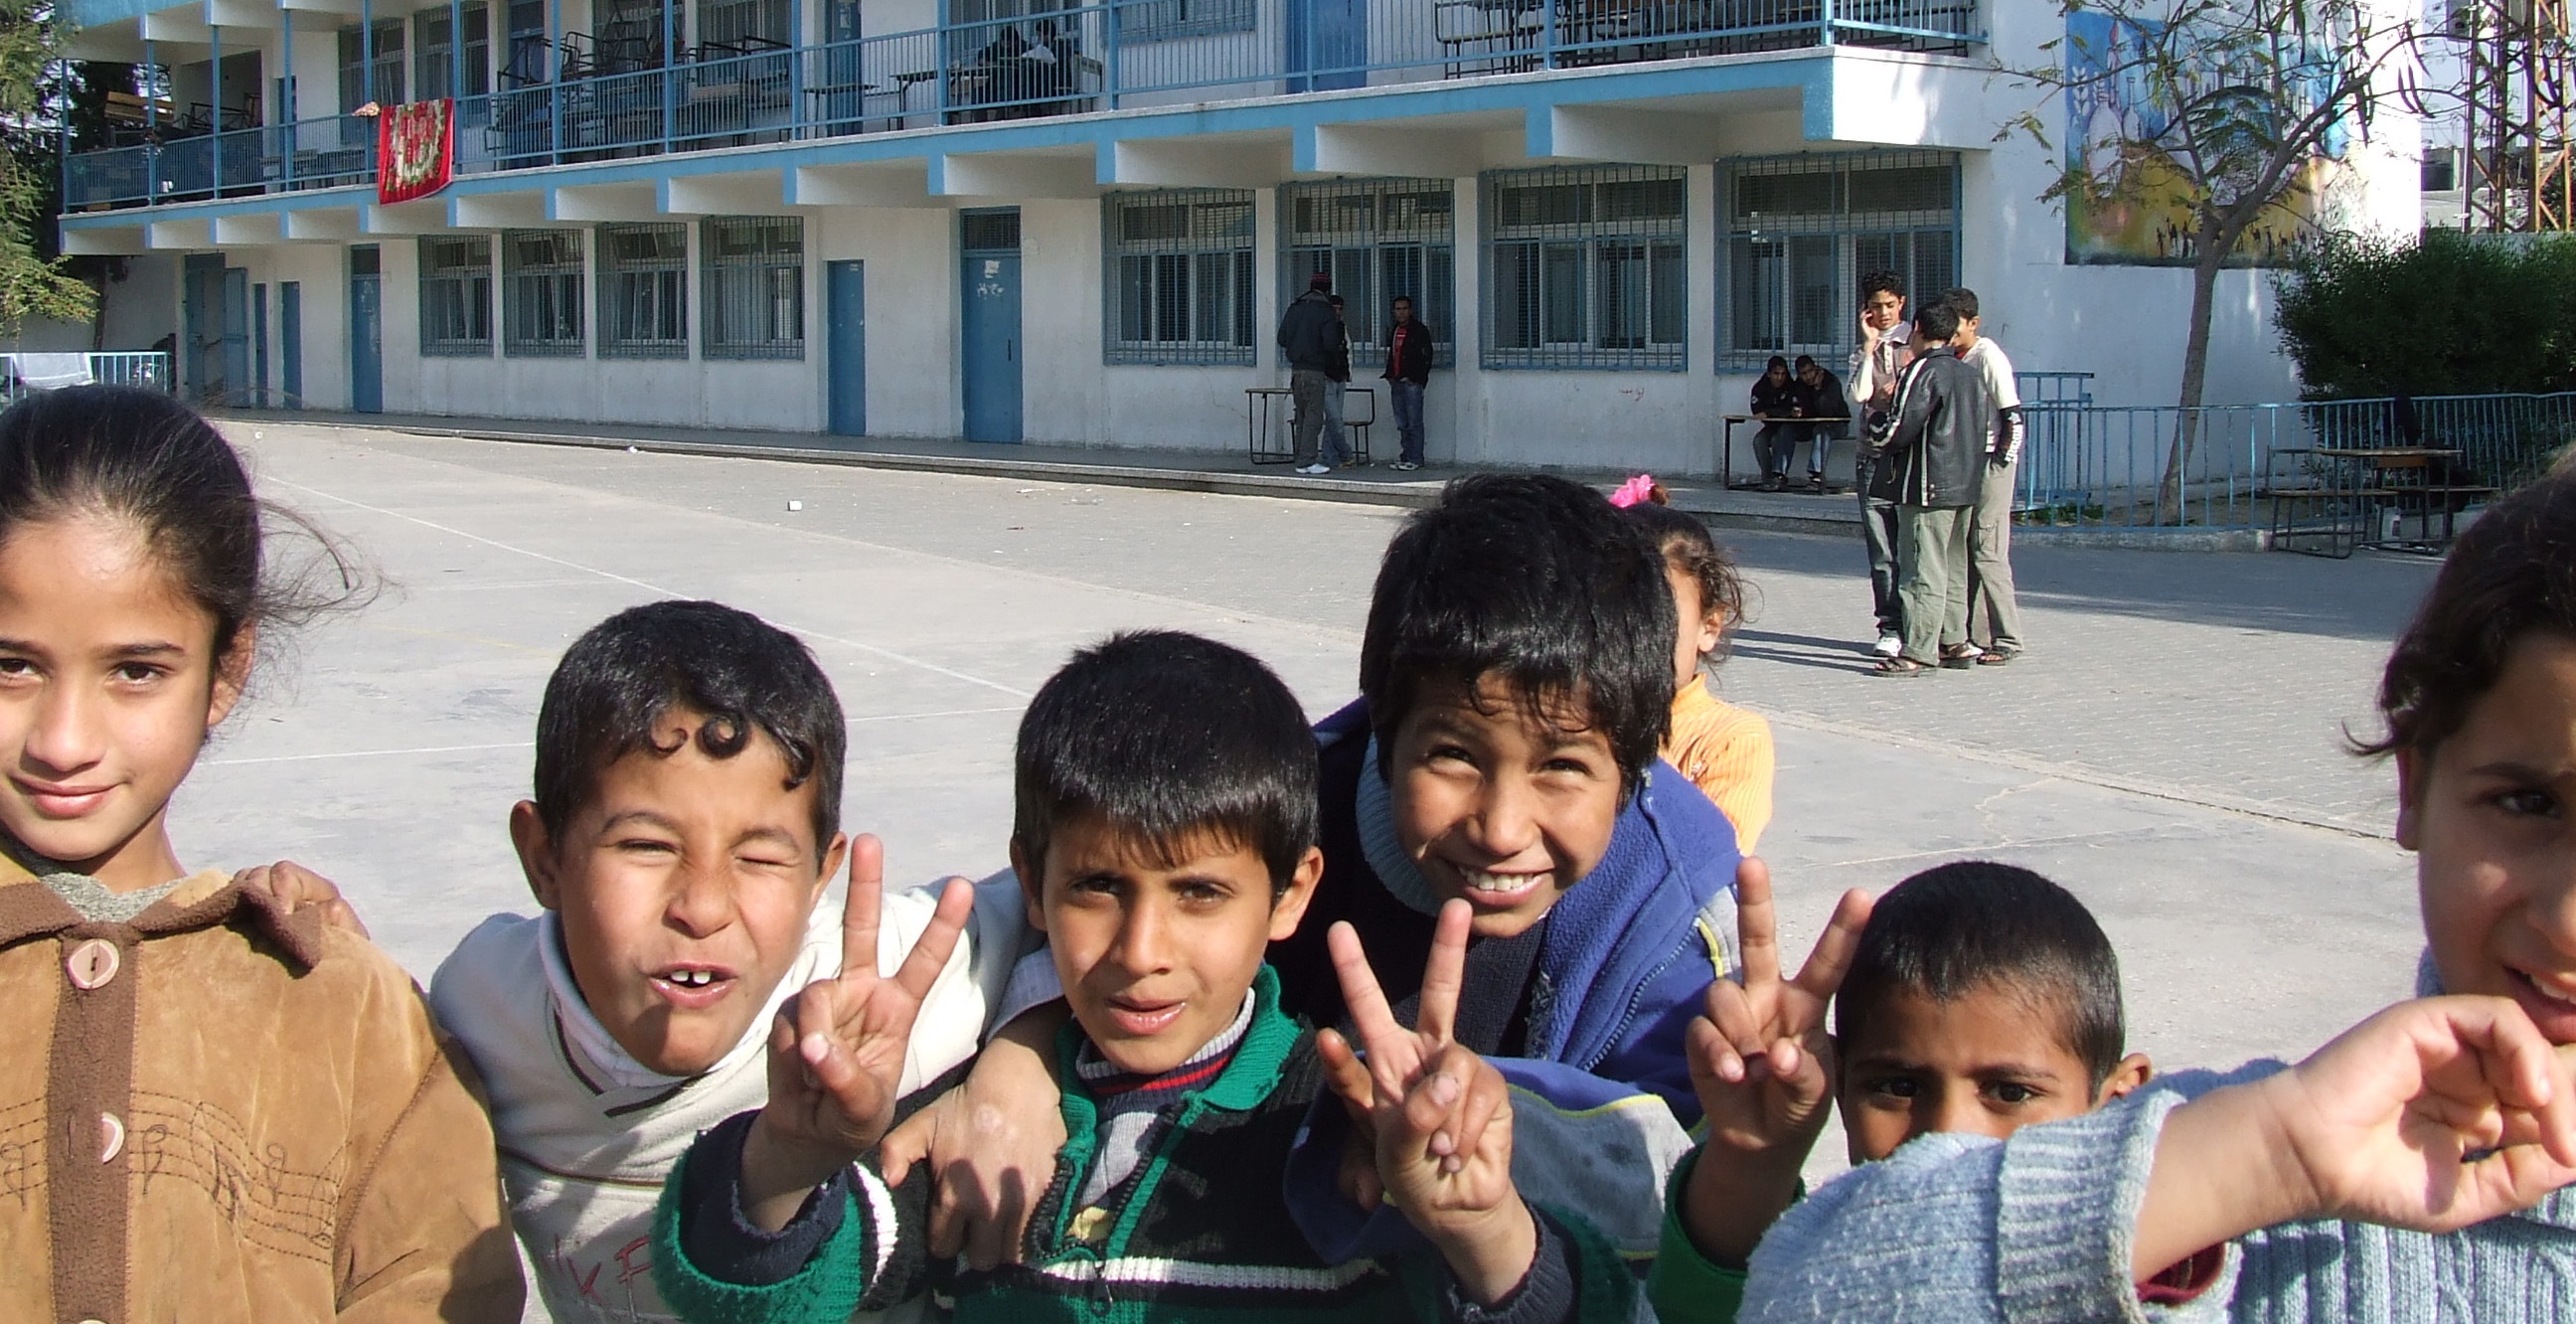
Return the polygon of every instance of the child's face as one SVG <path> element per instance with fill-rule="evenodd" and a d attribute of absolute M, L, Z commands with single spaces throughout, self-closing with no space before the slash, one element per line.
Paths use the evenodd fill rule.
<path fill-rule="evenodd" d="M 1901 321 L 1905 303 L 1902 297 L 1889 292 L 1882 291 L 1870 295 L 1865 302 L 1863 308 L 1865 319 L 1870 326 L 1881 331 L 1891 329 Z"/>
<path fill-rule="evenodd" d="M 1055 825 L 1042 867 L 1013 847 L 1013 864 L 1027 896 L 1030 924 L 1046 933 L 1071 1012 L 1103 1056 L 1123 1071 L 1154 1076 L 1178 1067 L 1230 1025 L 1239 1013 L 1269 944 L 1293 934 L 1322 869 L 1322 852 L 1310 848 L 1287 890 L 1274 898 L 1270 872 L 1258 850 L 1208 833 L 1178 846 L 1191 857 L 1166 865 L 1151 858 L 1133 837 L 1087 814 Z"/>
<path fill-rule="evenodd" d="M 1485 677 L 1471 690 L 1450 682 L 1425 687 L 1396 731 L 1387 762 L 1397 837 L 1441 899 L 1464 898 L 1475 910 L 1472 932 L 1481 939 L 1522 933 L 1544 916 L 1561 894 L 1589 873 L 1607 851 L 1618 814 L 1622 776 L 1608 738 L 1572 704 L 1552 698 L 1537 717 L 1498 678 Z"/>
<path fill-rule="evenodd" d="M 2396 838 L 2418 854 L 2420 906 L 2433 960 L 2445 992 L 2512 997 L 2555 1044 L 2576 1044 L 2576 826 L 2569 819 L 2576 802 L 2576 638 L 2535 632 L 2514 645 L 2496 685 L 2473 704 L 2461 729 L 2439 744 L 2429 757 L 2411 750 L 2398 753 L 2401 804 Z"/>
<path fill-rule="evenodd" d="M 153 886 L 180 875 L 162 824 L 168 800 L 189 771 L 208 733 L 230 710 L 246 677 L 249 643 L 238 639 L 230 657 L 214 656 L 215 619 L 158 566 L 146 541 L 127 522 L 108 516 L 76 516 L 25 525 L 0 546 L 0 757 L 6 757 L 6 784 L 0 784 L 0 826 L 29 849 L 124 891 Z"/>
<path fill-rule="evenodd" d="M 664 1075 L 689 1076 L 710 1068 L 741 1041 L 800 952 L 811 911 L 847 848 L 838 834 L 818 853 L 812 814 L 814 782 L 787 789 L 787 761 L 764 733 L 731 758 L 710 758 L 696 743 L 701 715 L 674 709 L 656 722 L 653 740 L 673 753 L 632 752 L 601 771 L 595 795 L 570 816 L 559 839 L 550 841 L 533 803 L 521 802 L 512 812 L 511 829 L 536 898 L 559 916 L 565 953 L 585 1001 L 607 1030 L 639 1063 Z"/>
<path fill-rule="evenodd" d="M 1838 1042 L 1841 1076 L 1839 1099 L 1852 1163 L 1883 1160 L 1914 1137 L 1933 1132 L 1968 1133 L 2003 1138 L 2023 1126 L 2081 1115 L 2136 1088 L 2149 1074 L 2146 1058 L 2131 1054 L 2096 1091 L 2084 1062 L 2066 1042 L 2064 1011 L 2049 997 L 1991 983 L 1945 1003 L 1912 989 L 1892 991 L 1876 1006 L 1860 1033 Z"/>
<path fill-rule="evenodd" d="M 1702 588 L 1698 576 L 1667 559 L 1666 577 L 1674 597 L 1679 628 L 1675 654 L 1676 690 L 1687 689 L 1697 678 L 1701 660 L 1718 646 L 1724 625 L 1722 613 L 1712 612 L 1702 598 Z"/>

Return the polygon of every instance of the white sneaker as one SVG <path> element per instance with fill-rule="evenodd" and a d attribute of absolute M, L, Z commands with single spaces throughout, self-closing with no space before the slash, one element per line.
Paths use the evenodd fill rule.
<path fill-rule="evenodd" d="M 1893 633 L 1881 633 L 1871 651 L 1877 656 L 1884 658 L 1894 658 L 1901 655 L 1903 650 L 1903 642 L 1901 636 Z"/>
<path fill-rule="evenodd" d="M 1320 463 L 1314 463 L 1300 468 L 1294 471 L 1302 475 L 1317 476 L 1331 473 L 1330 467 Z"/>

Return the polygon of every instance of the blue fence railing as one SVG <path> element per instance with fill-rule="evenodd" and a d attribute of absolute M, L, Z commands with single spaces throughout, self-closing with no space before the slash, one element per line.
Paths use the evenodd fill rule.
<path fill-rule="evenodd" d="M 88 380 L 84 382 L 59 380 L 54 377 L 69 355 L 21 355 L 17 353 L 0 353 L 0 405 L 16 402 L 31 390 L 56 385 L 94 384 L 136 386 L 165 391 L 172 390 L 171 355 L 157 351 L 138 352 L 99 352 L 80 355 Z M 30 378 L 38 381 L 31 387 Z"/>
<path fill-rule="evenodd" d="M 1359 26 L 1318 16 L 1340 8 L 1242 1 L 1181 7 L 1168 0 L 1109 0 L 1036 14 L 796 47 L 754 39 L 706 43 L 667 63 L 622 62 L 576 32 L 525 55 L 545 76 L 457 103 L 456 156 L 460 173 L 1161 104 L 1177 105 L 1549 69 L 1846 45 L 1964 54 L 1983 42 L 1977 0 L 1420 0 L 1376 7 Z M 374 122 L 337 115 L 285 125 L 208 133 L 72 155 L 64 166 L 67 211 L 350 184 L 374 179 Z"/>

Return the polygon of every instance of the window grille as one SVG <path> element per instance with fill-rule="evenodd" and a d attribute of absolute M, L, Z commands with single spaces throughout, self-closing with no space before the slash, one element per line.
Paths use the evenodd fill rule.
<path fill-rule="evenodd" d="M 1958 156 L 1947 152 L 1901 151 L 1752 158 L 1720 164 L 1719 221 L 1726 234 L 1727 259 L 1721 270 L 1721 369 L 1758 370 L 1771 354 L 1812 354 L 1838 371 L 1856 342 L 1860 278 L 1873 271 L 1892 270 L 1904 283 L 1912 309 L 1916 298 L 1948 289 L 1959 279 Z"/>
<path fill-rule="evenodd" d="M 1111 194 L 1104 198 L 1106 308 L 1105 363 L 1250 365 L 1254 362 L 1255 274 L 1253 193 L 1241 190 L 1170 190 Z"/>
<path fill-rule="evenodd" d="M 505 231 L 501 238 L 503 255 L 504 353 L 514 357 L 580 357 L 584 351 L 583 245 L 581 232 L 572 230 Z"/>
<path fill-rule="evenodd" d="M 680 222 L 601 226 L 598 231 L 599 356 L 603 358 L 684 358 L 688 357 L 687 268 L 687 229 Z"/>
<path fill-rule="evenodd" d="M 341 113 L 349 114 L 371 99 L 387 107 L 405 102 L 404 61 L 406 23 L 399 18 L 374 22 L 372 60 L 367 50 L 366 29 L 355 24 L 338 31 Z M 373 125 L 364 126 L 372 136 Z"/>
<path fill-rule="evenodd" d="M 1020 213 L 1016 207 L 1008 208 L 976 209 L 960 212 L 961 248 L 970 251 L 1017 251 L 1020 247 Z"/>
<path fill-rule="evenodd" d="M 425 356 L 488 356 L 492 349 L 492 249 L 489 235 L 425 236 L 419 240 L 420 275 L 420 352 Z"/>
<path fill-rule="evenodd" d="M 422 98 L 482 96 L 489 91 L 489 13 L 485 4 L 466 4 L 457 12 L 444 7 L 420 11 L 413 18 L 415 85 Z M 461 65 L 452 59 L 458 26 L 462 27 L 465 55 Z"/>
<path fill-rule="evenodd" d="M 1454 362 L 1454 185 L 1445 179 L 1362 179 L 1283 185 L 1279 191 L 1284 259 L 1281 264 L 1281 306 L 1305 290 L 1312 272 L 1329 272 L 1334 278 L 1333 291 L 1345 300 L 1346 331 L 1352 346 L 1354 380 L 1376 376 L 1384 360 L 1393 299 L 1412 298 L 1417 319 L 1432 330 L 1436 364 L 1445 367 Z"/>
<path fill-rule="evenodd" d="M 791 217 L 724 217 L 705 220 L 702 233 L 703 356 L 710 359 L 800 359 L 804 357 L 804 272 L 801 218 Z"/>
<path fill-rule="evenodd" d="M 1488 288 L 1483 363 L 1487 368 L 1584 368 L 1681 370 L 1686 364 L 1685 171 L 1672 167 L 1611 166 L 1488 172 L 1484 179 Z"/>
<path fill-rule="evenodd" d="M 1256 28 L 1255 0 L 1113 0 L 1118 34 L 1122 41 L 1148 42 L 1231 32 L 1250 32 Z"/>

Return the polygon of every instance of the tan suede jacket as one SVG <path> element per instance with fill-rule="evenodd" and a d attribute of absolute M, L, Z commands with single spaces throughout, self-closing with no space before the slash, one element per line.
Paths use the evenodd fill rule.
<path fill-rule="evenodd" d="M 394 961 L 360 938 L 323 927 L 311 911 L 285 917 L 220 874 L 198 874 L 130 923 L 91 923 L 15 865 L 0 861 L 0 1321 L 113 1324 L 520 1320 L 523 1285 L 499 1196 L 492 1134 L 482 1109 L 439 1044 L 416 987 Z"/>

